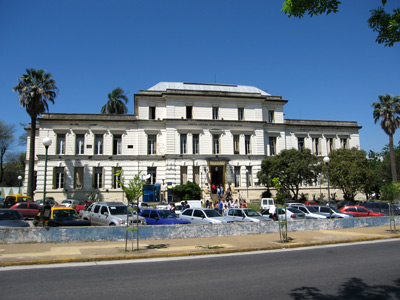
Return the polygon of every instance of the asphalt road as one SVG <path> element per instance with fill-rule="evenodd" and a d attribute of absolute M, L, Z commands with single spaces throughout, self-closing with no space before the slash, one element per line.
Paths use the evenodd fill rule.
<path fill-rule="evenodd" d="M 400 240 L 385 241 L 341 246 L 273 251 L 227 256 L 220 255 L 209 257 L 190 258 L 174 260 L 170 259 L 148 262 L 140 261 L 118 264 L 110 264 L 14 270 L 0 270 L 0 299 L 162 299 L 300 299 L 400 299 L 400 263 L 399 258 Z"/>

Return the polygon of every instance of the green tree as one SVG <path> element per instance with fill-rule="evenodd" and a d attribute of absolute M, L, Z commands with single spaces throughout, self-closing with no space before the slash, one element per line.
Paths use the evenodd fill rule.
<path fill-rule="evenodd" d="M 303 182 L 311 182 L 316 180 L 316 178 L 320 171 L 320 165 L 316 156 L 312 154 L 308 148 L 301 151 L 294 149 L 280 151 L 278 155 L 268 157 L 262 161 L 261 171 L 258 172 L 258 176 L 260 183 L 268 187 L 274 186 L 273 181 L 274 178 L 278 178 L 281 186 L 281 192 L 290 191 L 295 199 L 298 199 L 298 195 L 300 187 Z"/>
<path fill-rule="evenodd" d="M 384 131 L 389 137 L 389 144 L 391 163 L 392 176 L 392 180 L 397 184 L 397 171 L 393 140 L 393 136 L 400 124 L 400 96 L 394 97 L 391 95 L 387 94 L 385 95 L 378 95 L 380 102 L 374 102 L 372 105 L 374 109 L 373 112 L 373 117 L 376 124 L 381 119 L 381 127 Z"/>
<path fill-rule="evenodd" d="M 352 149 L 340 149 L 332 151 L 329 155 L 330 159 L 329 168 L 330 181 L 332 185 L 342 190 L 345 200 L 354 200 L 357 193 L 362 192 L 365 187 L 365 183 L 369 174 L 369 169 L 368 160 L 366 156 L 366 152 L 353 147 Z"/>
<path fill-rule="evenodd" d="M 124 171 L 120 170 L 116 172 L 115 176 L 120 179 L 117 180 L 118 183 L 123 190 L 127 198 L 129 204 L 138 203 L 139 200 L 143 193 L 143 182 L 140 175 L 142 173 L 140 172 L 133 177 L 133 179 L 130 179 L 126 185 L 125 181 L 123 179 L 123 172 Z"/>
<path fill-rule="evenodd" d="M 24 177 L 25 166 L 26 158 L 25 152 L 8 152 L 5 159 L 4 170 L 4 176 L 3 181 L 0 186 L 9 186 L 7 187 L 15 186 L 13 187 L 18 186 L 23 182 L 18 181 L 18 176 L 20 176 Z"/>
<path fill-rule="evenodd" d="M 15 126 L 12 124 L 6 124 L 4 121 L 0 120 L 0 183 L 4 182 L 3 181 L 5 168 L 4 162 L 5 156 L 8 150 L 12 147 L 14 140 Z"/>
<path fill-rule="evenodd" d="M 180 200 L 200 200 L 201 198 L 201 188 L 197 184 L 190 181 L 189 180 L 186 184 L 178 185 L 173 188 L 173 194 L 177 196 Z"/>
<path fill-rule="evenodd" d="M 108 94 L 108 100 L 106 104 L 101 108 L 101 113 L 104 114 L 127 114 L 128 110 L 126 106 L 128 102 L 128 97 L 127 97 L 122 89 L 118 87 Z"/>
<path fill-rule="evenodd" d="M 387 0 L 381 0 L 382 6 L 371 10 L 371 15 L 368 21 L 369 28 L 378 33 L 376 40 L 379 44 L 383 44 L 390 47 L 395 43 L 400 41 L 400 8 L 394 9 L 392 14 L 385 12 L 384 7 L 386 4 Z M 339 11 L 339 6 L 341 2 L 337 0 L 284 0 L 281 11 L 290 17 L 295 16 L 293 17 L 302 18 L 306 13 L 310 16 L 325 14 L 336 13 Z"/>
<path fill-rule="evenodd" d="M 27 195 L 33 197 L 34 175 L 35 149 L 36 121 L 38 117 L 44 112 L 48 111 L 48 102 L 54 103 L 54 99 L 57 97 L 58 89 L 51 73 L 47 73 L 43 70 L 37 70 L 30 68 L 32 69 L 26 69 L 26 73 L 21 76 L 17 85 L 12 89 L 19 94 L 20 105 L 25 108 L 31 119 L 29 155 L 27 190 Z"/>
<path fill-rule="evenodd" d="M 367 159 L 368 159 L 368 171 L 367 178 L 364 185 L 363 190 L 365 194 L 367 199 L 373 194 L 380 195 L 380 190 L 383 185 L 387 182 L 391 182 L 392 179 L 388 180 L 391 176 L 390 171 L 387 177 L 387 172 L 388 168 L 385 167 L 385 164 L 380 153 L 377 153 L 373 151 L 369 151 Z M 390 168 L 390 163 L 388 167 Z"/>

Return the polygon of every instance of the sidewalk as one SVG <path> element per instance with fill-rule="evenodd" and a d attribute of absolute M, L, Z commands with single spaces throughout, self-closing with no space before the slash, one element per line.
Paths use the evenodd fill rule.
<path fill-rule="evenodd" d="M 400 238 L 400 231 L 391 234 L 389 226 L 369 227 L 334 230 L 299 232 L 289 232 L 290 243 L 280 243 L 278 234 L 253 235 L 222 237 L 182 239 L 144 240 L 139 240 L 139 250 L 137 250 L 137 240 L 129 241 L 127 247 L 128 251 L 125 251 L 125 241 L 119 242 L 91 242 L 69 243 L 49 243 L 41 244 L 37 243 L 21 244 L 0 244 L 0 267 L 9 266 L 94 261 L 153 258 L 158 257 L 169 257 L 228 253 L 289 248 L 331 244 L 394 238 Z"/>

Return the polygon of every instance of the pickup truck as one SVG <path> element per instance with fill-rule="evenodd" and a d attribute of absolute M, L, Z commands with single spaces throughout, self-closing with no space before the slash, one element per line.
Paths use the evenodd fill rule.
<path fill-rule="evenodd" d="M 128 210 L 127 206 L 120 202 L 97 202 L 89 206 L 87 210 L 81 210 L 79 213 L 81 219 L 86 220 L 90 222 L 92 226 L 126 226 L 127 216 Z M 137 223 L 142 224 L 146 224 L 146 219 L 140 216 L 135 215 L 134 212 L 130 212 L 129 215 L 128 222 L 129 222 L 128 226 L 132 226 L 132 225 Z"/>

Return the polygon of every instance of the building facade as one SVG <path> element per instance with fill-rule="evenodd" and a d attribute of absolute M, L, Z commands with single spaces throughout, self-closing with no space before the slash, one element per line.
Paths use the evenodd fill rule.
<path fill-rule="evenodd" d="M 48 137 L 54 141 L 48 149 L 46 194 L 60 200 L 68 198 L 85 199 L 92 194 L 103 200 L 123 201 L 123 194 L 117 183 L 117 171 L 123 171 L 124 180 L 128 180 L 140 172 L 149 184 L 159 183 L 164 194 L 168 182 L 173 186 L 191 181 L 197 183 L 204 190 L 212 184 L 226 186 L 231 185 L 241 198 L 258 199 L 265 187 L 259 185 L 257 174 L 264 158 L 277 154 L 284 149 L 296 149 L 309 148 L 316 156 L 327 156 L 332 149 L 360 147 L 359 131 L 360 127 L 355 121 L 325 121 L 284 119 L 284 106 L 288 101 L 279 96 L 273 96 L 257 88 L 248 86 L 167 82 L 161 82 L 149 89 L 134 95 L 135 115 L 67 114 L 43 114 L 39 120 L 36 136 L 36 198 L 42 198 L 44 185 L 45 149 L 42 143 L 43 138 Z M 321 186 L 303 186 L 310 198 L 321 191 Z"/>

